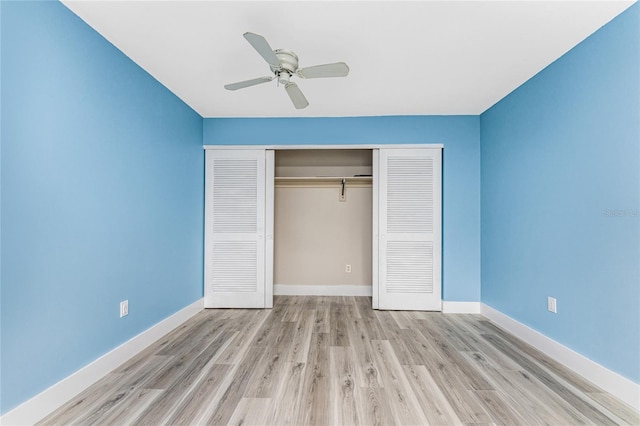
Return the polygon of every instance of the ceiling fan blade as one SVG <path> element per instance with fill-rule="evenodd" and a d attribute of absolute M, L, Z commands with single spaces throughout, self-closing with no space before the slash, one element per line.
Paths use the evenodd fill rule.
<path fill-rule="evenodd" d="M 281 66 L 280 62 L 270 46 L 264 37 L 254 33 L 248 32 L 244 33 L 244 37 L 254 48 L 266 61 L 270 65 L 275 68 L 280 68 Z"/>
<path fill-rule="evenodd" d="M 243 81 L 225 85 L 225 89 L 230 90 L 235 90 L 260 84 L 272 81 L 276 77 L 264 77 Z"/>
<path fill-rule="evenodd" d="M 313 78 L 336 77 L 342 77 L 347 76 L 349 72 L 349 68 L 346 63 L 342 62 L 313 66 L 305 68 L 300 69 L 297 71 L 297 75 L 302 78 Z"/>
<path fill-rule="evenodd" d="M 296 109 L 302 109 L 308 106 L 309 103 L 297 85 L 292 82 L 290 82 L 285 85 L 285 88 L 288 94 Z"/>

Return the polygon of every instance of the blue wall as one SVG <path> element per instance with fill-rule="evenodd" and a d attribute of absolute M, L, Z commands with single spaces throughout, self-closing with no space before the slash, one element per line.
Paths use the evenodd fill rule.
<path fill-rule="evenodd" d="M 444 143 L 443 159 L 443 299 L 450 301 L 480 301 L 480 165 L 479 116 L 387 116 L 380 117 L 323 118 L 217 118 L 204 120 L 204 143 L 214 145 L 252 144 L 273 145 L 300 144 L 405 144 Z"/>
<path fill-rule="evenodd" d="M 490 109 L 481 115 L 482 223 L 482 301 L 487 304 L 637 383 L 640 379 L 640 90 L 639 32 L 640 6 L 636 4 Z M 558 314 L 546 310 L 547 296 L 557 297 Z"/>
<path fill-rule="evenodd" d="M 1 291 L 2 396 L 0 409 L 4 413 L 175 312 L 202 297 L 203 159 L 202 146 L 202 118 L 58 2 L 2 2 L 2 83 L 1 236 L 2 252 Z M 130 316 L 119 319 L 119 301 L 129 299 Z"/>

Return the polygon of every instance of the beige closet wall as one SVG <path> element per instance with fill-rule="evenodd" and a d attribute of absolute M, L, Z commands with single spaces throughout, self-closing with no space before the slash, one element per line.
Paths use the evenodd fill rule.
<path fill-rule="evenodd" d="M 371 285 L 372 195 L 371 187 L 346 188 L 346 202 L 339 202 L 340 187 L 333 188 L 320 188 L 276 187 L 275 194 L 274 284 L 303 285 Z M 351 265 L 351 273 L 344 272 L 347 264 Z"/>
<path fill-rule="evenodd" d="M 346 202 L 339 201 L 341 187 L 340 182 L 319 185 L 311 183 L 299 185 L 279 185 L 276 181 L 275 194 L 274 253 L 274 285 L 355 285 L 370 286 L 372 282 L 371 272 L 372 266 L 372 189 L 370 184 L 364 186 L 360 183 L 346 185 Z M 371 152 L 359 151 L 350 152 L 285 151 L 276 153 L 276 176 L 348 176 L 371 173 Z M 351 273 L 346 272 L 346 264 L 351 265 Z"/>

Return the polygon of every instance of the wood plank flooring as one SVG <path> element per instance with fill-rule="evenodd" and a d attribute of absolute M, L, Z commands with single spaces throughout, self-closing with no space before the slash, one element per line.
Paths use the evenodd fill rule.
<path fill-rule="evenodd" d="M 459 315 L 424 312 L 378 311 L 371 310 L 371 299 L 364 297 L 290 297 L 278 296 L 272 310 L 205 310 L 108 375 L 39 423 L 43 425 L 77 424 L 122 425 L 418 425 L 481 424 L 511 425 L 640 424 L 639 413 L 478 315 Z"/>

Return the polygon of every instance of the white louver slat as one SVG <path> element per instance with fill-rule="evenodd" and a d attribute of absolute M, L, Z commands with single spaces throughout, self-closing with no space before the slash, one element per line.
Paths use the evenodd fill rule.
<path fill-rule="evenodd" d="M 216 202 L 213 206 L 213 233 L 255 233 L 257 224 L 257 165 L 254 159 L 245 160 L 241 159 L 213 159 L 213 198 Z"/>
<path fill-rule="evenodd" d="M 433 242 L 412 242 L 390 241 L 387 245 L 387 291 L 391 293 L 433 293 Z"/>
<path fill-rule="evenodd" d="M 211 278 L 211 290 L 214 292 L 255 292 L 257 289 L 257 251 L 256 244 L 252 242 L 214 242 L 211 255 L 216 261 L 212 263 Z"/>
<path fill-rule="evenodd" d="M 379 176 L 379 308 L 384 309 L 423 310 L 441 310 L 441 265 L 441 151 L 438 147 L 423 149 L 380 149 Z"/>
<path fill-rule="evenodd" d="M 206 152 L 205 239 L 205 308 L 261 308 L 265 306 L 265 284 L 264 273 L 265 251 L 264 233 L 265 221 L 265 151 L 261 149 L 254 150 L 212 150 Z"/>
<path fill-rule="evenodd" d="M 388 159 L 387 208 L 387 232 L 395 233 L 433 232 L 433 158 L 426 158 L 397 157 Z"/>

